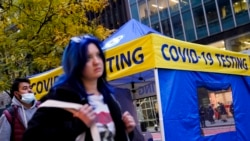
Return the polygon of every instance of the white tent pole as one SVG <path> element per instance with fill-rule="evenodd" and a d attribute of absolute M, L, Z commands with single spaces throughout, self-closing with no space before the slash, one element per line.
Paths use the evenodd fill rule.
<path fill-rule="evenodd" d="M 158 69 L 154 69 L 154 76 L 155 80 L 156 94 L 158 103 L 158 107 L 159 121 L 160 125 L 161 139 L 162 137 L 161 141 L 165 141 L 165 134 L 163 125 L 163 121 L 162 108 L 160 93 L 160 87 L 159 82 Z"/>

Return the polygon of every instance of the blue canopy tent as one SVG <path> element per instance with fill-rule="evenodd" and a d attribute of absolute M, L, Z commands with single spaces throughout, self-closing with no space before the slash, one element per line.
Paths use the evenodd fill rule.
<path fill-rule="evenodd" d="M 177 40 L 166 37 L 134 20 L 131 20 L 112 35 L 104 41 L 104 48 L 106 56 L 108 79 L 111 85 L 121 88 L 131 89 L 131 81 L 134 84 L 135 94 L 138 94 L 139 90 L 146 85 L 154 83 L 154 96 L 156 93 L 159 109 L 159 117 L 162 141 L 219 141 L 223 140 L 228 141 L 250 141 L 250 112 L 250 70 L 250 57 L 247 55 L 218 49 L 206 46 Z M 210 90 L 230 89 L 232 96 L 232 100 L 234 107 L 234 117 L 235 123 L 234 130 L 230 131 L 213 134 L 207 136 L 201 135 L 202 129 L 200 123 L 199 106 L 197 88 L 204 87 Z M 55 79 L 55 76 L 62 73 L 60 67 L 55 73 L 42 78 L 37 77 L 31 78 L 36 87 L 34 90 L 39 88 L 41 92 L 45 91 L 42 86 L 47 86 L 51 83 L 41 83 L 44 82 L 50 82 Z M 144 96 L 150 96 L 153 94 L 141 93 Z"/>
<path fill-rule="evenodd" d="M 170 76 L 168 77 L 159 77 L 159 84 L 162 109 L 163 119 L 162 117 L 165 134 L 165 140 L 172 141 L 177 140 L 194 141 L 192 140 L 207 141 L 245 141 L 250 140 L 249 132 L 250 130 L 250 125 L 248 119 L 250 118 L 250 114 L 249 110 L 250 104 L 248 101 L 250 100 L 250 90 L 249 77 L 245 76 L 245 77 L 237 75 L 223 74 L 214 73 L 198 72 L 177 70 L 173 70 L 159 69 L 159 76 Z M 231 85 L 232 96 L 235 116 L 234 117 L 236 130 L 234 131 L 227 132 L 214 135 L 206 136 L 205 137 L 201 135 L 200 122 L 200 118 L 198 113 L 199 109 L 198 100 L 197 89 L 199 86 L 216 88 L 222 89 Z M 210 86 L 205 85 L 210 83 Z M 231 126 L 228 128 L 232 128 Z"/>
<path fill-rule="evenodd" d="M 160 34 L 159 32 L 143 24 L 134 19 L 132 19 L 130 20 L 122 26 L 114 33 L 109 37 L 103 41 L 104 46 L 103 49 L 104 50 L 110 49 L 114 47 L 116 47 L 120 45 L 133 40 L 139 37 L 143 36 L 147 34 L 153 33 Z"/>
<path fill-rule="evenodd" d="M 136 39 L 145 35 L 153 33 L 161 35 L 161 33 L 145 25 L 134 19 L 132 19 L 130 20 L 119 28 L 118 30 L 106 39 L 103 42 L 103 49 L 104 51 L 108 51 L 110 49 L 118 47 L 118 46 L 128 42 Z M 141 86 L 146 85 L 152 83 L 152 78 L 154 78 L 154 74 L 152 70 L 150 70 L 148 71 L 143 72 L 136 74 L 135 74 L 132 76 L 125 77 L 120 79 L 118 79 L 115 81 L 111 81 L 112 85 L 117 86 L 123 88 L 130 88 L 131 86 L 131 81 L 135 82 L 137 84 L 135 89 L 139 88 Z"/>
<path fill-rule="evenodd" d="M 134 84 L 134 89 L 139 90 L 140 88 L 153 82 L 155 87 L 155 93 L 157 97 L 159 112 L 159 116 L 162 141 L 192 141 L 196 140 L 203 141 L 245 141 L 250 140 L 250 124 L 248 120 L 250 117 L 250 88 L 250 63 L 248 55 L 222 50 L 207 46 L 190 43 L 169 38 L 158 34 L 153 33 L 151 34 L 146 34 L 133 40 L 119 44 L 120 34 L 112 35 L 106 43 L 113 39 L 119 38 L 110 48 L 106 48 L 107 67 L 108 77 L 110 84 L 122 88 L 132 89 L 131 82 Z M 231 130 L 225 132 L 221 132 L 205 135 L 202 134 L 203 130 L 200 125 L 199 104 L 199 96 L 196 90 L 203 87 L 211 91 L 216 91 L 229 89 L 232 96 L 232 100 L 234 107 L 234 120 L 235 124 L 227 127 Z M 123 37 L 133 35 L 133 32 L 125 31 Z"/>

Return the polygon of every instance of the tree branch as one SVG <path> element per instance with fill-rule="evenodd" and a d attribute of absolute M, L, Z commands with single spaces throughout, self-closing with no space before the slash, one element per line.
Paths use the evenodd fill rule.
<path fill-rule="evenodd" d="M 39 33 L 43 27 L 47 22 L 51 21 L 52 17 L 56 14 L 54 13 L 52 13 L 49 17 L 49 14 L 52 8 L 51 9 L 52 5 L 52 0 L 50 0 L 49 8 L 47 12 L 43 22 L 41 23 L 39 28 L 37 32 L 38 35 Z"/>
<path fill-rule="evenodd" d="M 23 9 L 16 5 L 12 5 L 17 8 L 27 16 L 27 18 L 33 21 L 35 21 L 41 23 L 43 23 L 41 21 L 34 19 L 33 19 L 29 16 L 30 15 L 26 13 Z"/>

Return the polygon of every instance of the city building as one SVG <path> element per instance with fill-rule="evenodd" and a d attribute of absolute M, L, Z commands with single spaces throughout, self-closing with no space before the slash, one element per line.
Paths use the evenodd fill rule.
<path fill-rule="evenodd" d="M 189 42 L 208 45 L 222 49 L 238 52 L 250 53 L 250 0 L 120 0 L 114 1 L 110 1 L 110 6 L 106 8 L 102 14 L 101 23 L 106 27 L 112 29 L 117 29 L 131 18 L 135 19 L 148 26 L 160 32 L 169 37 Z M 159 125 L 157 99 L 155 93 L 154 87 L 147 86 L 146 91 L 152 95 L 143 97 L 137 92 L 131 90 L 134 103 L 141 114 L 140 118 L 147 126 L 156 131 L 155 126 Z M 201 97 L 199 101 L 210 100 L 209 95 L 205 97 Z M 216 96 L 227 96 L 226 94 L 216 95 Z M 218 101 L 225 102 L 222 100 L 218 97 Z"/>
<path fill-rule="evenodd" d="M 126 0 L 108 0 L 109 2 L 109 4 L 104 10 L 101 14 L 93 14 L 89 13 L 88 16 L 91 19 L 93 19 L 97 17 L 100 17 L 100 24 L 101 24 L 107 28 L 112 29 L 117 29 L 124 24 L 129 20 L 128 4 Z"/>
<path fill-rule="evenodd" d="M 127 2 L 130 18 L 135 19 L 148 26 L 160 32 L 169 37 L 189 42 L 208 45 L 222 49 L 250 54 L 250 0 L 127 0 Z M 143 119 L 149 127 L 154 127 L 155 124 L 159 124 L 156 106 L 157 104 L 156 96 L 153 94 L 149 97 L 144 97 L 136 98 L 137 93 L 132 93 L 135 101 L 140 107 L 143 114 Z M 209 98 L 205 96 L 204 100 L 209 100 Z"/>
<path fill-rule="evenodd" d="M 191 42 L 213 46 L 228 50 L 239 52 L 243 52 L 246 50 L 250 49 L 250 0 L 182 0 L 128 0 L 131 17 L 153 28 L 170 37 L 186 41 Z"/>

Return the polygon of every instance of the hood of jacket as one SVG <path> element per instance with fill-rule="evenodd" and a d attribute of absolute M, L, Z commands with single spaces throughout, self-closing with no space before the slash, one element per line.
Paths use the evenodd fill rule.
<path fill-rule="evenodd" d="M 30 120 L 37 109 L 37 102 L 36 100 L 34 101 L 32 106 L 29 108 L 28 108 L 24 106 L 23 105 L 15 96 L 14 98 L 13 96 L 11 105 L 14 105 L 18 107 L 18 115 L 25 128 L 27 128 L 28 121 Z"/>

